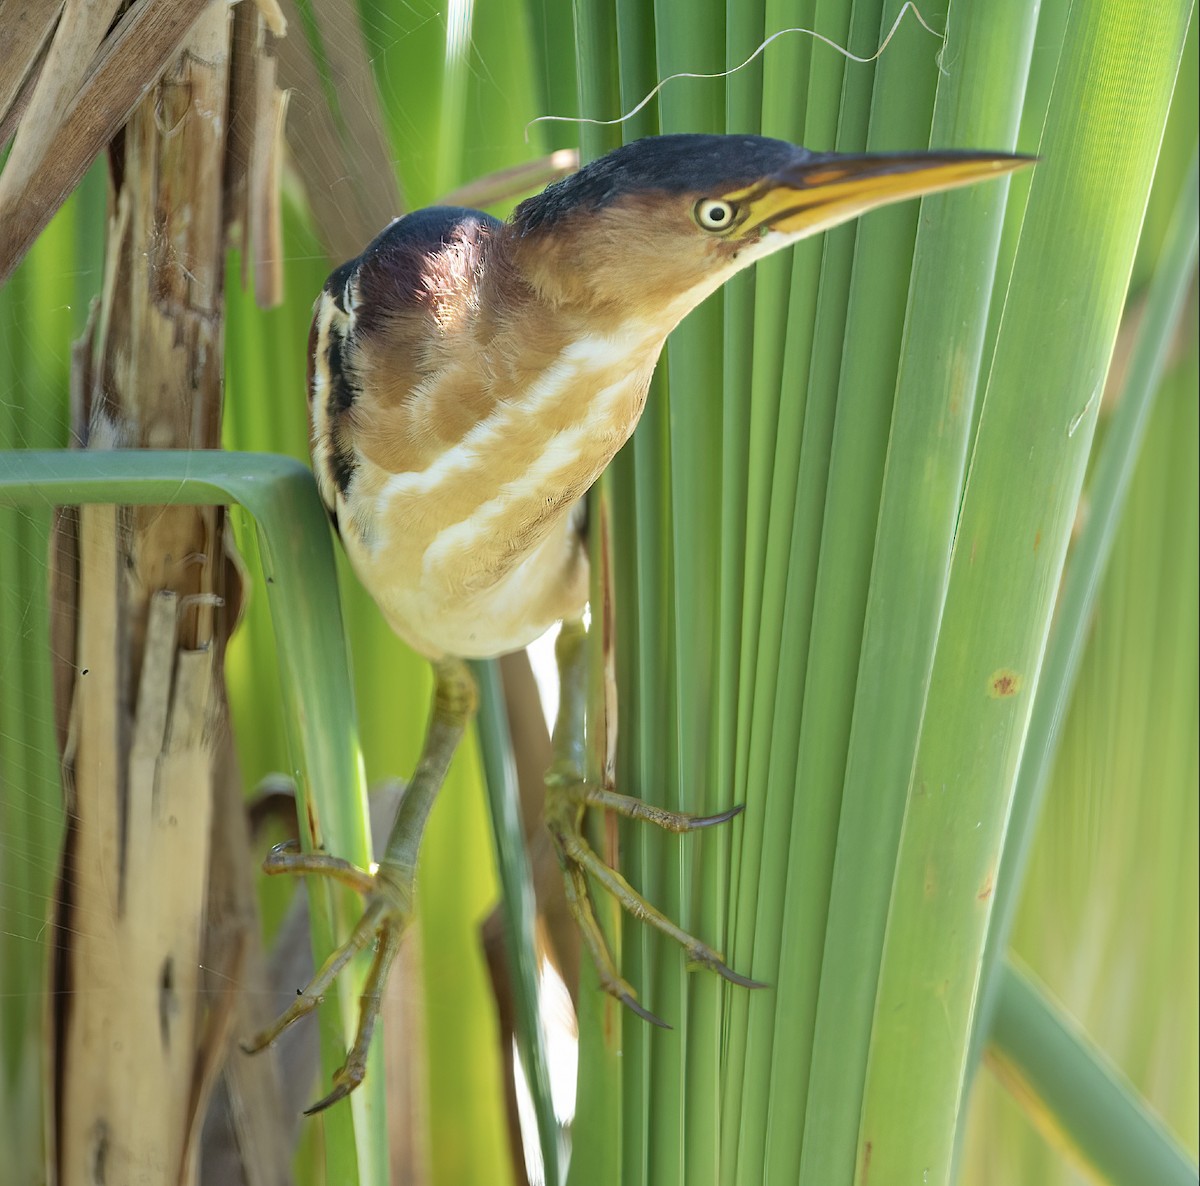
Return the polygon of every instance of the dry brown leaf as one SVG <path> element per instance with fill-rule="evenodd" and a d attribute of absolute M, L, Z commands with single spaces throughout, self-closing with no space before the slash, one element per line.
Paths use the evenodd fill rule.
<path fill-rule="evenodd" d="M 10 207 L 15 197 L 26 190 L 45 160 L 66 112 L 82 87 L 91 65 L 122 0 L 66 0 L 41 72 L 13 141 L 11 151 L 0 179 L 0 213 Z"/>
<path fill-rule="evenodd" d="M 247 199 L 247 224 L 249 232 L 249 250 L 253 256 L 255 268 L 255 300 L 261 308 L 270 308 L 281 303 L 284 295 L 283 234 L 281 214 L 281 182 L 289 92 L 278 89 L 273 69 L 269 76 L 264 72 L 259 77 L 259 91 L 256 105 L 255 150 L 252 160 Z"/>
<path fill-rule="evenodd" d="M 111 1 L 92 7 L 84 0 L 79 4 L 90 16 L 79 28 L 68 27 L 68 5 L 36 89 L 23 116 L 0 181 L 0 284 L 6 279 L 97 156 L 104 149 L 154 82 L 210 0 L 142 0 L 129 9 L 102 43 L 91 41 L 99 12 L 108 11 Z"/>
<path fill-rule="evenodd" d="M 10 110 L 31 75 L 39 69 L 64 0 L 0 0 L 0 29 L 4 30 L 5 49 L 0 58 L 0 128 L 4 127 Z M 7 142 L 8 136 L 0 130 L 0 148 Z"/>
<path fill-rule="evenodd" d="M 225 218 L 233 240 L 241 245 L 241 279 L 244 288 L 249 282 L 250 267 L 253 263 L 255 299 L 261 308 L 271 308 L 282 302 L 284 291 L 282 226 L 280 216 L 280 191 L 287 94 L 276 86 L 277 67 L 276 44 L 258 7 L 243 3 L 235 6 L 233 36 L 234 55 L 230 83 L 230 126 L 225 175 Z"/>

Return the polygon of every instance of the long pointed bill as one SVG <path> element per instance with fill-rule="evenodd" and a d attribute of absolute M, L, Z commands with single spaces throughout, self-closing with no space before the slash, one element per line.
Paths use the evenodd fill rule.
<path fill-rule="evenodd" d="M 825 154 L 813 156 L 743 190 L 723 196 L 730 202 L 750 207 L 736 235 L 740 239 L 772 231 L 795 237 L 815 233 L 886 204 L 971 184 L 1002 175 L 1033 162 L 1034 157 L 977 151 L 947 151 L 857 155 Z"/>

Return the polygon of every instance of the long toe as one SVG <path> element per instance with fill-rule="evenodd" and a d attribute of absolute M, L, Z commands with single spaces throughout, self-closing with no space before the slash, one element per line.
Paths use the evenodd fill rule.
<path fill-rule="evenodd" d="M 273 876 L 287 874 L 295 875 L 312 874 L 328 877 L 345 885 L 363 895 L 369 895 L 375 887 L 375 878 L 371 873 L 343 859 L 321 852 L 303 852 L 297 840 L 287 840 L 273 847 L 269 852 L 262 865 L 263 873 Z"/>
<path fill-rule="evenodd" d="M 409 917 L 408 910 L 395 899 L 396 886 L 375 878 L 373 888 L 367 896 L 363 913 L 351 936 L 333 952 L 294 1002 L 275 1022 L 243 1044 L 246 1053 L 254 1053 L 268 1045 L 293 1023 L 317 1008 L 336 978 L 356 954 L 374 946 L 374 955 L 361 991 L 358 1030 L 344 1064 L 334 1075 L 332 1090 L 305 1112 L 310 1115 L 323 1110 L 345 1097 L 364 1080 L 371 1040 L 390 966 L 398 952 Z M 317 870 L 341 881 L 345 880 L 346 863 L 329 860 Z"/>
<path fill-rule="evenodd" d="M 569 908 L 580 927 L 581 935 L 594 961 L 604 989 L 650 1023 L 670 1028 L 637 1002 L 632 989 L 623 981 L 595 919 L 588 883 L 589 876 L 620 904 L 625 911 L 664 934 L 682 947 L 689 964 L 709 968 L 734 985 L 752 989 L 766 985 L 734 972 L 714 950 L 676 924 L 639 894 L 620 873 L 600 859 L 582 832 L 582 803 L 599 804 L 628 816 L 679 831 L 725 822 L 742 810 L 738 806 L 717 815 L 701 817 L 674 815 L 611 791 L 590 789 L 579 783 L 572 786 L 559 784 L 547 787 L 546 820 L 564 872 Z"/>

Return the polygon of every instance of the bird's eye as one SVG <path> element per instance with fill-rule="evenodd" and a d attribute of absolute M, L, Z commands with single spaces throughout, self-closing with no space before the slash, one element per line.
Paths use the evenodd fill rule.
<path fill-rule="evenodd" d="M 734 220 L 736 211 L 733 205 L 726 201 L 714 199 L 704 199 L 697 203 L 694 211 L 696 220 L 700 227 L 709 231 L 720 232 L 731 226 Z"/>

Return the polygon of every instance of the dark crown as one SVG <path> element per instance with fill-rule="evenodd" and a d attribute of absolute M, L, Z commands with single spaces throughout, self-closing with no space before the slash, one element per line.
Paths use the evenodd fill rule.
<path fill-rule="evenodd" d="M 578 209 L 600 209 L 627 193 L 643 191 L 718 193 L 734 190 L 773 173 L 809 155 L 806 151 L 784 141 L 754 136 L 677 134 L 644 138 L 627 144 L 588 164 L 577 173 L 548 187 L 544 192 L 521 203 L 514 212 L 512 222 L 520 234 L 553 225 L 565 215 Z"/>

